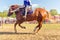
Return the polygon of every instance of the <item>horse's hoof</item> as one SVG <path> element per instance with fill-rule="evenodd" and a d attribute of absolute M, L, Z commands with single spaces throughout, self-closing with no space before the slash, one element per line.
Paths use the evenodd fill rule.
<path fill-rule="evenodd" d="M 26 29 L 26 27 L 23 28 Z"/>
<path fill-rule="evenodd" d="M 34 30 L 33 30 L 34 32 L 36 31 Z"/>
<path fill-rule="evenodd" d="M 34 30 L 34 31 L 32 32 L 37 33 L 39 32 Z"/>
<path fill-rule="evenodd" d="M 26 27 L 22 27 L 20 28 L 26 29 Z"/>
<path fill-rule="evenodd" d="M 34 32 L 37 33 L 39 32 Z"/>

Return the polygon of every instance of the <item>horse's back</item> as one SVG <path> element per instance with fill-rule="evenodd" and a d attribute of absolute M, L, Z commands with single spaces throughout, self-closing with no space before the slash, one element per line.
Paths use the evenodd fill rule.
<path fill-rule="evenodd" d="M 45 19 L 48 15 L 48 11 L 42 8 L 36 8 L 34 12 L 34 15 L 37 16 L 42 15 L 42 18 Z"/>

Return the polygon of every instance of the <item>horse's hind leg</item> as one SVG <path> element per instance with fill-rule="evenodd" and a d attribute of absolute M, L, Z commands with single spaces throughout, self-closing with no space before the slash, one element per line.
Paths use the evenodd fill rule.
<path fill-rule="evenodd" d="M 42 25 L 42 22 L 40 22 L 38 28 L 37 32 L 41 29 Z"/>
<path fill-rule="evenodd" d="M 20 23 L 18 25 L 22 28 L 26 29 L 26 27 L 21 26 Z"/>
<path fill-rule="evenodd" d="M 38 26 L 34 29 L 34 33 L 36 31 L 37 32 L 41 29 L 42 25 L 42 15 L 39 15 L 37 19 L 38 23 Z"/>
<path fill-rule="evenodd" d="M 36 31 L 36 33 L 41 29 L 42 25 L 41 21 L 38 25 L 37 27 L 36 25 L 36 29 L 35 27 L 34 32 Z"/>
<path fill-rule="evenodd" d="M 34 32 L 35 32 L 39 25 L 35 27 Z"/>
<path fill-rule="evenodd" d="M 17 21 L 14 25 L 14 28 L 16 34 L 17 32 L 16 27 L 17 23 Z"/>

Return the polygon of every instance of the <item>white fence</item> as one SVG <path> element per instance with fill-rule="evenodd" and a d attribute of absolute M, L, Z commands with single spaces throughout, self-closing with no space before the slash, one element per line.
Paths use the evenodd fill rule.
<path fill-rule="evenodd" d="M 0 22 L 3 23 L 7 24 L 8 23 L 15 23 L 16 19 L 17 18 L 13 18 L 7 17 L 8 18 L 3 17 L 5 18 L 0 17 Z"/>

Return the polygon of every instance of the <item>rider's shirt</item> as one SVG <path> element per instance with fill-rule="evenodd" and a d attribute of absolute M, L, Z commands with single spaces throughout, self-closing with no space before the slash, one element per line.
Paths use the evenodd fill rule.
<path fill-rule="evenodd" d="M 31 1 L 29 0 L 24 0 L 24 4 L 26 6 L 24 7 L 29 6 L 31 5 Z"/>
<path fill-rule="evenodd" d="M 27 2 L 31 0 L 25 0 L 23 1 L 27 1 Z"/>

